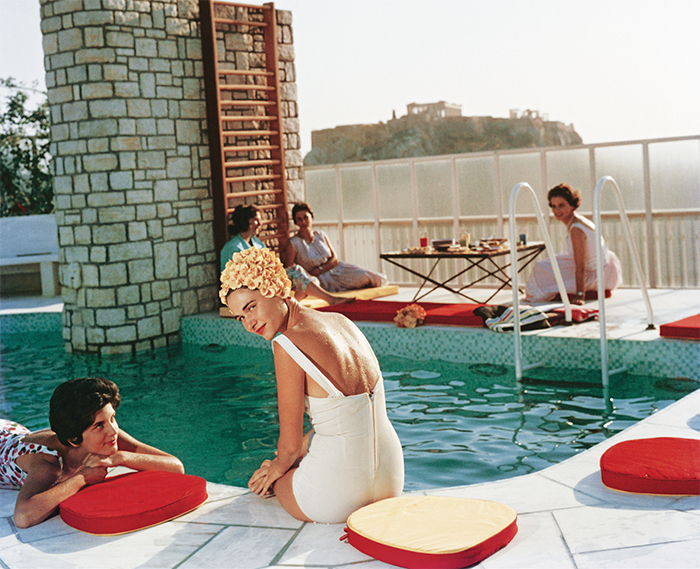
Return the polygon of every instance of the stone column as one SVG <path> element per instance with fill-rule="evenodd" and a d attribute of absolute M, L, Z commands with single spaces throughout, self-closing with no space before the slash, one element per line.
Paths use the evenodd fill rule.
<path fill-rule="evenodd" d="M 218 309 L 218 254 L 213 245 L 213 214 L 203 72 L 197 0 L 40 0 L 47 86 L 50 109 L 55 202 L 59 239 L 60 278 L 64 305 L 64 336 L 67 350 L 115 354 L 163 347 L 179 340 L 180 316 Z M 290 12 L 277 12 L 282 24 L 277 35 L 284 44 L 281 65 L 285 72 L 285 107 L 291 163 L 288 172 L 298 199 L 303 193 L 299 172 L 298 129 Z"/>

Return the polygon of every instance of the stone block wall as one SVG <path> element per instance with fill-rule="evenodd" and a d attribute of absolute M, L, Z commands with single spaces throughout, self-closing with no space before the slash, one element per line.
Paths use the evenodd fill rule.
<path fill-rule="evenodd" d="M 202 60 L 197 0 L 40 0 L 46 76 L 50 109 L 56 219 L 58 224 L 60 276 L 64 306 L 64 334 L 67 350 L 114 354 L 163 347 L 179 340 L 180 316 L 218 309 L 218 255 L 213 242 L 213 211 Z M 287 127 L 297 130 L 288 134 L 288 143 L 299 151 L 295 85 L 287 85 Z M 281 29 L 278 37 L 291 39 L 291 14 L 281 12 L 281 21 L 288 21 L 289 30 Z M 287 82 L 293 82 L 293 47 L 287 46 L 291 58 L 279 64 L 289 68 Z M 289 178 L 300 179 L 301 158 L 296 169 L 288 172 Z"/>

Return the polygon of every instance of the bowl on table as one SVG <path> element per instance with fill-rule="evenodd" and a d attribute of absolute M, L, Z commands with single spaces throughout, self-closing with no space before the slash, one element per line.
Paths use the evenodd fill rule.
<path fill-rule="evenodd" d="M 455 245 L 454 239 L 436 239 L 432 240 L 431 244 L 434 249 L 442 252 L 446 251 L 451 247 Z"/>

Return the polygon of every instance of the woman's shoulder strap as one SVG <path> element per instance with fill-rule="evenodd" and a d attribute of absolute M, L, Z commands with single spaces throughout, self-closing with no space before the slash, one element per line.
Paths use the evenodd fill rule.
<path fill-rule="evenodd" d="M 282 334 L 278 334 L 272 341 L 279 344 L 302 369 L 332 397 L 344 397 L 343 393 L 338 390 L 332 383 L 316 366 L 289 338 Z"/>

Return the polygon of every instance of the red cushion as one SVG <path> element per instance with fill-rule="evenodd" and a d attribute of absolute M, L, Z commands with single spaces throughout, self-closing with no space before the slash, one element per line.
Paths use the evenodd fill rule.
<path fill-rule="evenodd" d="M 631 440 L 616 444 L 604 453 L 600 461 L 602 482 L 609 488 L 634 493 L 669 495 L 700 495 L 700 440 L 668 437 Z"/>
<path fill-rule="evenodd" d="M 355 300 L 355 302 L 324 307 L 317 310 L 328 312 L 337 312 L 343 314 L 351 320 L 358 321 L 392 322 L 398 311 L 412 303 L 393 301 Z M 426 311 L 426 318 L 424 324 L 441 324 L 465 326 L 483 327 L 483 319 L 473 314 L 474 309 L 483 305 L 475 304 L 452 304 L 419 302 L 418 304 Z"/>
<path fill-rule="evenodd" d="M 583 306 L 571 305 L 572 320 L 579 323 L 594 318 L 598 316 L 598 309 L 591 308 Z M 551 311 L 556 313 L 565 314 L 565 307 L 558 307 Z"/>
<path fill-rule="evenodd" d="M 206 481 L 202 478 L 194 476 L 160 471 L 141 471 L 112 477 L 94 485 L 87 486 L 60 504 L 60 515 L 65 523 L 79 530 L 96 535 L 114 535 L 146 528 L 170 520 L 194 509 L 203 503 L 208 497 L 206 490 Z"/>
<path fill-rule="evenodd" d="M 465 567 L 479 562 L 507 545 L 517 533 L 517 515 L 510 507 L 495 502 L 438 496 L 408 496 L 387 499 L 364 507 L 352 514 L 347 521 L 348 542 L 360 551 L 376 559 L 390 564 L 413 569 L 455 569 Z"/>
<path fill-rule="evenodd" d="M 598 300 L 598 295 L 597 290 L 589 290 L 585 292 L 585 300 Z M 566 294 L 571 302 L 577 298 L 576 294 Z M 605 298 L 610 298 L 612 294 L 610 290 L 605 290 L 605 295 L 604 293 Z M 561 297 L 558 293 L 552 301 L 561 301 Z"/>
<path fill-rule="evenodd" d="M 671 323 L 660 325 L 660 336 L 665 337 L 700 340 L 700 313 Z"/>

